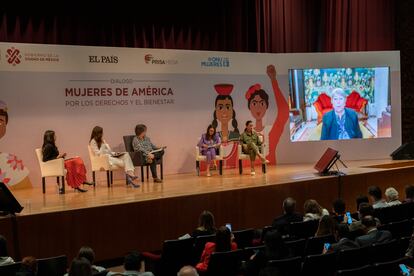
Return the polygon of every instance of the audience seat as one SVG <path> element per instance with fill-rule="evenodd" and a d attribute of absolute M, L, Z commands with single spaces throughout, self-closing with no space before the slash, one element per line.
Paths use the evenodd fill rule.
<path fill-rule="evenodd" d="M 391 232 L 393 237 L 396 238 L 406 237 L 411 235 L 413 231 L 413 221 L 410 219 L 400 221 L 396 222 L 391 222 L 387 224 L 384 224 L 378 227 L 379 230 L 387 230 Z"/>
<path fill-rule="evenodd" d="M 350 269 L 338 270 L 336 274 L 336 276 L 359 276 L 376 275 L 372 273 L 373 267 L 370 265 L 366 265 L 361 267 Z"/>
<path fill-rule="evenodd" d="M 304 238 L 306 238 L 314 236 L 317 230 L 319 224 L 319 220 L 308 220 L 310 221 L 300 222 L 293 222 L 289 224 L 289 228 L 290 234 L 293 237 L 297 239 Z"/>
<path fill-rule="evenodd" d="M 400 258 L 404 255 L 401 254 L 404 252 L 399 252 L 399 245 L 397 240 L 391 240 L 391 241 L 383 243 L 378 244 L 374 244 L 368 247 L 368 251 L 367 256 L 370 260 L 371 263 L 384 262 L 386 262 Z"/>
<path fill-rule="evenodd" d="M 250 229 L 241 230 L 232 232 L 234 236 L 236 242 L 239 249 L 241 249 L 252 246 L 254 233 L 254 229 L 250 228 Z"/>
<path fill-rule="evenodd" d="M 268 266 L 277 268 L 284 276 L 295 276 L 300 275 L 302 258 L 300 257 L 295 257 L 291 258 L 278 260 L 272 260 L 268 262 Z"/>
<path fill-rule="evenodd" d="M 337 254 L 337 269 L 344 270 L 348 269 L 352 269 L 364 266 L 370 264 L 370 262 L 368 258 L 367 257 L 369 253 L 368 252 L 368 247 L 364 247 L 360 248 L 352 249 L 340 250 Z"/>
<path fill-rule="evenodd" d="M 202 253 L 205 247 L 205 244 L 208 242 L 214 242 L 215 240 L 215 234 L 211 235 L 200 236 L 196 237 L 194 243 L 194 250 L 193 263 L 194 265 L 198 263 L 200 261 Z"/>
<path fill-rule="evenodd" d="M 413 218 L 414 212 L 414 202 L 410 203 L 407 203 L 383 208 L 379 208 L 374 210 L 374 216 L 378 218 L 381 222 L 382 224 L 386 224 L 392 222 L 400 221 Z"/>
<path fill-rule="evenodd" d="M 211 255 L 206 275 L 209 276 L 235 276 L 239 275 L 242 260 L 243 256 L 243 250 L 238 249 L 238 250 L 226 252 L 216 252 Z"/>
<path fill-rule="evenodd" d="M 327 254 L 312 255 L 306 256 L 303 264 L 302 271 L 302 275 L 310 275 L 327 276 L 331 276 L 335 274 L 336 268 L 336 254 L 334 253 L 325 253 Z"/>
<path fill-rule="evenodd" d="M 247 247 L 245 248 L 243 254 L 243 260 L 246 261 L 250 259 L 257 251 L 260 251 L 265 249 L 265 246 L 263 245 L 259 245 L 261 246 L 257 246 Z"/>
<path fill-rule="evenodd" d="M 306 241 L 308 240 L 304 239 L 300 239 L 298 240 L 288 241 L 285 243 L 288 248 L 290 251 L 291 255 L 296 257 L 297 256 L 304 257 L 305 253 Z"/>
<path fill-rule="evenodd" d="M 310 255 L 321 254 L 323 250 L 324 243 L 331 243 L 329 244 L 335 243 L 335 239 L 334 236 L 330 235 L 326 235 L 326 236 L 315 237 L 311 237 L 307 239 L 305 250 L 305 255 Z"/>
<path fill-rule="evenodd" d="M 162 251 L 160 263 L 159 262 L 160 267 L 161 275 L 175 275 L 180 268 L 184 266 L 193 264 L 193 252 L 194 238 L 185 239 L 169 240 L 164 241 Z"/>
<path fill-rule="evenodd" d="M 16 275 L 16 271 L 17 272 L 20 270 L 21 266 L 21 262 L 15 262 L 17 263 L 6 265 L 0 266 L 0 275 Z"/>
<path fill-rule="evenodd" d="M 38 264 L 38 271 L 37 276 L 51 276 L 55 275 L 56 276 L 65 274 L 67 269 L 67 256 L 63 255 L 62 256 L 58 256 L 49 258 L 39 259 L 37 260 Z"/>
<path fill-rule="evenodd" d="M 401 275 L 400 272 L 399 264 L 406 264 L 408 261 L 408 257 L 403 257 L 405 258 L 396 259 L 391 261 L 379 263 L 375 263 L 372 270 L 370 275 L 381 276 Z"/>

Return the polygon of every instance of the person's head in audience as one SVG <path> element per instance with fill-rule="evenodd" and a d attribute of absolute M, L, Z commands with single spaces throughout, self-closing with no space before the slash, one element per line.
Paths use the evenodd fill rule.
<path fill-rule="evenodd" d="M 216 233 L 215 242 L 215 252 L 226 252 L 231 250 L 231 233 L 229 229 L 225 226 L 221 226 L 217 231 Z"/>
<path fill-rule="evenodd" d="M 397 201 L 398 201 L 399 197 L 399 193 L 398 192 L 395 188 L 391 187 L 390 187 L 385 190 L 386 201 L 388 202 Z"/>
<path fill-rule="evenodd" d="M 336 225 L 335 221 L 331 216 L 327 215 L 324 216 L 323 215 L 319 221 L 319 223 L 318 228 L 315 235 L 317 237 L 329 235 L 334 235 L 335 233 Z"/>
<path fill-rule="evenodd" d="M 82 257 L 83 258 L 77 258 L 73 259 L 72 263 L 71 263 L 69 271 L 68 276 L 91 276 L 92 274 L 92 269 L 91 264 L 87 259 Z"/>
<path fill-rule="evenodd" d="M 308 213 L 313 214 L 322 215 L 322 208 L 317 201 L 313 199 L 308 199 L 310 200 L 306 200 L 304 204 L 304 211 L 306 215 Z"/>
<path fill-rule="evenodd" d="M 364 203 L 366 202 L 359 204 L 359 211 L 358 209 L 359 217 L 360 221 L 363 217 L 368 216 L 373 216 L 374 214 L 374 210 L 372 206 L 368 203 Z"/>
<path fill-rule="evenodd" d="M 405 187 L 405 197 L 406 197 L 405 201 L 408 202 L 413 202 L 414 200 L 414 185 L 408 185 L 406 186 Z"/>
<path fill-rule="evenodd" d="M 143 260 L 142 255 L 138 252 L 134 251 L 127 254 L 124 258 L 124 267 L 125 271 L 140 271 L 141 269 L 141 264 Z"/>
<path fill-rule="evenodd" d="M 283 209 L 285 214 L 291 214 L 295 213 L 296 209 L 296 200 L 290 197 L 287 197 L 283 202 Z"/>
<path fill-rule="evenodd" d="M 288 249 L 279 231 L 275 230 L 272 230 L 267 232 L 264 238 L 265 252 L 269 260 L 270 259 L 281 259 L 287 256 L 288 254 Z"/>
<path fill-rule="evenodd" d="M 337 241 L 338 241 L 344 238 L 349 238 L 350 234 L 349 227 L 347 224 L 341 223 L 342 224 L 337 224 L 335 231 L 335 237 Z"/>
<path fill-rule="evenodd" d="M 374 203 L 380 201 L 381 201 L 382 197 L 382 193 L 381 189 L 377 186 L 373 186 L 375 185 L 368 187 L 368 193 Z"/>
<path fill-rule="evenodd" d="M 209 211 L 206 210 L 202 212 L 199 217 L 199 230 L 208 231 L 214 231 L 215 229 L 215 222 L 213 214 Z"/>
<path fill-rule="evenodd" d="M 341 199 L 336 199 L 333 203 L 333 210 L 336 216 L 337 215 L 344 215 L 345 213 L 346 207 L 345 202 Z"/>
<path fill-rule="evenodd" d="M 55 146 L 56 138 L 55 132 L 52 130 L 49 130 L 45 131 L 43 139 L 43 147 L 44 147 L 49 144 Z"/>
<path fill-rule="evenodd" d="M 144 138 L 146 134 L 147 128 L 144 124 L 140 124 L 136 125 L 135 129 L 135 133 L 137 137 L 142 139 Z"/>
<path fill-rule="evenodd" d="M 359 210 L 359 207 L 361 203 L 369 203 L 369 200 L 367 196 L 365 195 L 359 195 L 356 199 L 356 203 L 357 207 L 356 210 Z"/>
<path fill-rule="evenodd" d="M 37 260 L 35 257 L 31 256 L 27 256 L 22 259 L 21 266 L 21 271 L 24 272 L 24 275 L 37 275 L 38 265 Z"/>
<path fill-rule="evenodd" d="M 95 253 L 92 248 L 91 248 L 87 246 L 82 246 L 84 247 L 81 247 L 78 253 L 78 258 L 82 258 L 82 257 L 87 259 L 91 264 L 91 265 L 94 264 L 95 257 Z"/>
<path fill-rule="evenodd" d="M 371 230 L 376 228 L 376 221 L 374 217 L 369 215 L 364 217 L 361 220 L 362 225 L 365 227 L 365 231 L 366 233 L 370 231 Z"/>
<path fill-rule="evenodd" d="M 0 257 L 8 257 L 7 242 L 6 238 L 4 236 L 0 235 Z"/>
<path fill-rule="evenodd" d="M 95 126 L 92 131 L 90 139 L 90 141 L 95 140 L 98 146 L 98 148 L 100 148 L 103 142 L 103 128 L 99 126 Z"/>
<path fill-rule="evenodd" d="M 181 268 L 177 274 L 177 276 L 199 276 L 198 272 L 197 271 L 194 267 L 190 266 L 185 266 Z"/>

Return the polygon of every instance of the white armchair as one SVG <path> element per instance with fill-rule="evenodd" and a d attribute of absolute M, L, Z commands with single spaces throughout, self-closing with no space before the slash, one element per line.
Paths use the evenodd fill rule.
<path fill-rule="evenodd" d="M 200 162 L 206 162 L 206 156 L 202 155 L 200 152 L 200 147 L 196 146 L 195 150 L 196 168 L 197 174 L 199 177 L 200 173 Z M 219 171 L 220 175 L 222 175 L 223 169 L 224 151 L 223 147 L 224 146 L 220 145 L 219 150 L 219 154 L 217 155 L 216 156 L 214 160 L 218 160 L 219 162 Z"/>
<path fill-rule="evenodd" d="M 113 171 L 115 170 L 122 169 L 122 168 L 110 164 L 108 155 L 101 155 L 99 156 L 94 153 L 91 148 L 89 144 L 88 146 L 89 158 L 90 158 L 92 173 L 94 185 L 95 187 L 96 179 L 96 172 L 99 171 L 106 171 L 107 177 L 107 184 L 109 188 L 113 183 Z"/>
<path fill-rule="evenodd" d="M 45 178 L 48 177 L 57 177 L 57 184 L 60 185 L 60 179 L 61 181 L 62 187 L 59 189 L 60 193 L 65 193 L 65 179 L 66 171 L 64 165 L 64 159 L 62 158 L 58 158 L 56 159 L 43 162 L 43 156 L 42 151 L 40 148 L 36 149 L 35 150 L 40 168 L 42 179 L 42 186 L 43 194 L 45 194 L 46 190 L 46 182 Z"/>
<path fill-rule="evenodd" d="M 243 153 L 241 141 L 238 146 L 238 151 L 239 169 L 239 174 L 242 174 L 243 172 L 243 160 L 250 160 L 250 156 L 247 154 Z M 259 135 L 259 139 L 262 143 L 260 150 L 261 153 L 265 153 L 266 151 L 265 145 L 263 142 L 263 137 Z M 266 164 L 263 163 L 262 165 L 262 169 L 263 173 L 266 173 Z"/>

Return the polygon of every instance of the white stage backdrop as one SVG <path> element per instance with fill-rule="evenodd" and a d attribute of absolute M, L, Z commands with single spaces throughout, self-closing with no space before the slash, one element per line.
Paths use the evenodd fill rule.
<path fill-rule="evenodd" d="M 104 127 L 104 138 L 117 152 L 124 149 L 122 135 L 133 134 L 136 123 L 145 123 L 148 127 L 148 134 L 156 145 L 166 145 L 165 166 L 166 173 L 182 173 L 195 171 L 194 148 L 200 136 L 213 121 L 216 112 L 217 130 L 230 139 L 237 138 L 236 121 L 241 134 L 246 120 L 253 120 L 268 141 L 268 156 L 274 164 L 315 162 L 328 146 L 338 149 L 345 160 L 386 158 L 401 142 L 400 85 L 400 72 L 399 51 L 380 52 L 265 54 L 176 50 L 44 45 L 9 43 L 0 43 L 0 100 L 7 105 L 8 121 L 6 134 L 0 139 L 0 150 L 2 154 L 0 181 L 7 179 L 10 186 L 18 184 L 22 176 L 17 176 L 18 172 L 24 175 L 29 170 L 31 183 L 40 183 L 40 172 L 34 149 L 41 147 L 44 130 L 56 130 L 58 148 L 70 156 L 79 155 L 84 159 L 86 166 L 90 168 L 87 148 L 92 128 L 97 125 Z M 292 143 L 289 138 L 289 93 L 288 70 L 293 68 L 370 67 L 389 65 L 392 112 L 392 138 L 356 139 L 344 141 L 320 141 Z M 257 83 L 269 97 L 267 104 L 257 106 L 249 105 L 247 91 Z M 227 167 L 234 167 L 235 154 L 233 141 L 226 144 Z M 267 72 L 267 65 L 275 65 L 277 82 L 272 82 Z M 18 160 L 23 160 L 24 170 Z M 235 169 L 224 173 L 236 173 Z"/>

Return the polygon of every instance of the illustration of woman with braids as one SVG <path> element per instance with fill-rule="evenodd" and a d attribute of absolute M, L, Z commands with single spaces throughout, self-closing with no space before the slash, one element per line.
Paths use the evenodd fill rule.
<path fill-rule="evenodd" d="M 277 116 L 272 126 L 264 126 L 263 119 L 269 106 L 269 96 L 266 91 L 262 89 L 260 84 L 255 84 L 250 87 L 246 93 L 245 97 L 248 103 L 248 109 L 250 110 L 251 114 L 255 120 L 255 131 L 262 135 L 264 142 L 266 145 L 266 150 L 265 155 L 271 164 L 276 164 L 276 148 L 284 129 L 284 127 L 289 117 L 289 106 L 279 87 L 276 77 L 276 70 L 274 65 L 267 65 L 267 74 L 270 78 L 277 107 Z"/>
<path fill-rule="evenodd" d="M 16 155 L 3 152 L 0 152 L 0 181 L 10 187 L 17 188 L 30 187 L 31 185 L 28 175 L 29 175 L 28 169 L 24 166 L 23 161 L 19 159 Z M 6 129 L 9 119 L 8 113 L 7 106 L 3 101 L 0 101 L 0 140 L 6 133 Z"/>
<path fill-rule="evenodd" d="M 234 167 L 236 163 L 237 153 L 237 143 L 233 143 L 239 140 L 240 135 L 238 127 L 238 123 L 236 119 L 236 113 L 234 109 L 233 100 L 230 94 L 233 89 L 233 84 L 216 84 L 214 87 L 218 95 L 215 100 L 215 110 L 213 116 L 212 126 L 218 129 L 218 122 L 220 122 L 220 130 L 219 132 L 224 149 L 225 161 L 226 167 Z M 233 130 L 229 130 L 229 126 L 230 122 Z"/>

